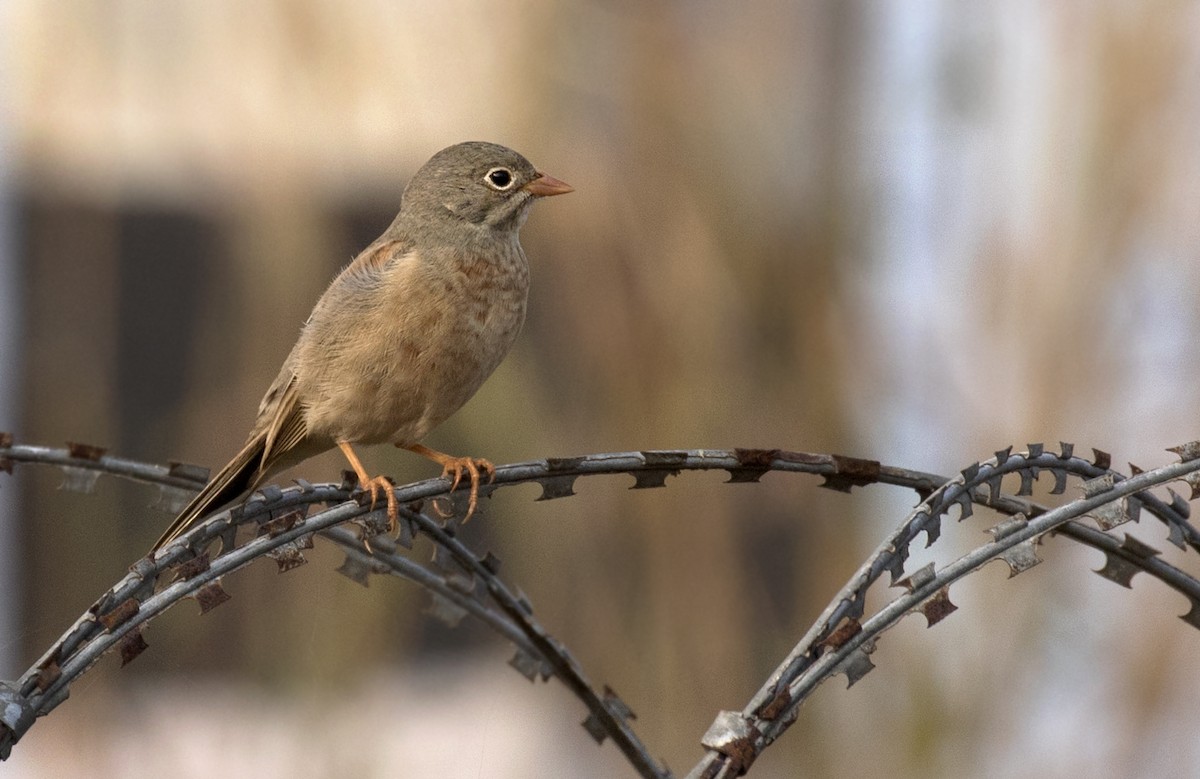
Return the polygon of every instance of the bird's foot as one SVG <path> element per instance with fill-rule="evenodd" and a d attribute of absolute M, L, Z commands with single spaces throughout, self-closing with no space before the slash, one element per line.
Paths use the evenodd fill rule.
<path fill-rule="evenodd" d="M 374 510 L 381 491 L 386 498 L 388 507 L 388 533 L 394 533 L 399 525 L 398 519 L 399 507 L 393 488 L 392 482 L 384 476 L 367 477 L 365 469 L 348 442 L 338 442 L 338 446 L 343 452 L 358 478 L 360 488 L 364 491 L 369 491 L 371 496 L 370 509 Z M 369 543 L 365 543 L 366 548 L 370 551 Z"/>
<path fill-rule="evenodd" d="M 447 457 L 442 463 L 443 467 L 442 476 L 451 478 L 451 491 L 457 489 L 465 474 L 470 481 L 470 488 L 467 511 L 462 522 L 468 521 L 477 508 L 479 487 L 482 477 L 486 474 L 489 483 L 495 480 L 495 466 L 488 460 L 483 458 L 461 457 Z"/>
<path fill-rule="evenodd" d="M 394 533 L 398 527 L 398 514 L 399 506 L 393 488 L 394 484 L 386 477 L 381 475 L 369 479 L 364 482 L 360 480 L 360 487 L 365 491 L 369 491 L 371 496 L 370 506 L 373 511 L 382 491 L 387 503 L 388 533 Z"/>
<path fill-rule="evenodd" d="M 465 474 L 470 480 L 470 489 L 467 512 L 463 519 L 465 523 L 473 514 L 477 508 L 479 487 L 482 476 L 486 474 L 490 484 L 495 478 L 495 467 L 488 459 L 451 456 L 417 443 L 404 445 L 396 444 L 403 448 L 426 457 L 441 465 L 443 469 L 442 476 L 451 478 L 451 491 L 457 489 Z"/>

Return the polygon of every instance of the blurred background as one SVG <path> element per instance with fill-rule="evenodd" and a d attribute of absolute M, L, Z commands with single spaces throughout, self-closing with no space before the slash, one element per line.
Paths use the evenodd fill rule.
<path fill-rule="evenodd" d="M 1200 437 L 1200 3 L 552 2 L 229 0 L 166 3 L 10 0 L 0 6 L 0 427 L 25 443 L 91 442 L 125 457 L 219 466 L 240 447 L 261 397 L 328 279 L 389 224 L 407 178 L 439 148 L 469 138 L 509 144 L 578 191 L 538 205 L 522 234 L 534 275 L 527 325 L 513 353 L 469 405 L 426 440 L 438 449 L 505 462 L 614 450 L 742 446 L 831 451 L 949 475 L 1011 443 L 1073 441 L 1149 468 L 1171 460 L 1164 448 Z M 629 776 L 615 748 L 596 746 L 578 725 L 586 713 L 558 683 L 531 686 L 505 665 L 511 648 L 480 628 L 436 623 L 416 587 L 377 578 L 366 591 L 333 572 L 340 557 L 324 547 L 286 577 L 262 563 L 224 582 L 234 600 L 202 618 L 185 604 L 149 626 L 149 650 L 123 671 L 108 657 L 16 747 L 6 777 Z M 700 757 L 699 739 L 719 709 L 740 709 L 855 568 L 916 499 L 878 487 L 839 496 L 802 477 L 770 474 L 757 486 L 724 486 L 718 474 L 680 476 L 662 490 L 628 492 L 628 478 L 580 482 L 577 498 L 534 504 L 535 489 L 502 491 L 465 530 L 469 543 L 496 552 L 545 625 L 632 707 L 651 750 L 683 773 Z M 1193 776 L 1198 768 L 1200 635 L 1176 618 L 1188 605 L 1154 581 L 1138 579 L 1131 593 L 1091 575 L 1102 556 L 1053 538 L 1041 567 L 1010 582 L 997 563 L 952 591 L 960 610 L 932 631 L 908 619 L 879 645 L 877 670 L 847 692 L 841 678 L 818 691 L 790 732 L 755 765 L 752 776 Z M 15 678 L 145 551 L 168 521 L 150 489 L 102 479 L 90 495 L 55 491 L 62 474 L 25 466 L 0 479 L 0 678 Z M 437 467 L 404 451 L 367 449 L 366 467 L 409 481 L 436 476 Z M 945 561 L 987 539 L 985 515 L 952 530 L 935 551 Z M 345 463 L 330 454 L 292 472 L 314 481 L 337 480 Z M 1141 539 L 1170 552 L 1161 530 L 1147 521 Z"/>

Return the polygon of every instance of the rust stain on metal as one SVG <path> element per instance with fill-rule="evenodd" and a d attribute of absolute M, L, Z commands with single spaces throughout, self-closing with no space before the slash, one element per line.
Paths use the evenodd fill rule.
<path fill-rule="evenodd" d="M 342 480 L 339 489 L 346 491 L 352 491 L 358 487 L 359 481 L 357 474 L 351 470 L 342 470 Z"/>
<path fill-rule="evenodd" d="M 103 457 L 107 450 L 106 448 L 86 444 L 71 442 L 67 442 L 68 452 L 71 458 L 82 459 L 92 461 L 97 461 Z"/>
<path fill-rule="evenodd" d="M 825 476 L 825 480 L 820 486 L 837 491 L 849 493 L 853 487 L 871 484 L 878 481 L 881 470 L 881 465 L 878 461 L 835 455 L 831 455 L 836 472 Z"/>
<path fill-rule="evenodd" d="M 282 548 L 269 553 L 268 556 L 275 561 L 278 567 L 278 573 L 285 573 L 307 563 L 307 559 L 299 549 L 290 544 Z"/>
<path fill-rule="evenodd" d="M 1179 446 L 1171 447 L 1166 450 L 1179 455 L 1181 462 L 1188 462 L 1193 460 L 1200 459 L 1200 441 L 1192 441 Z"/>
<path fill-rule="evenodd" d="M 269 537 L 273 538 L 291 529 L 305 518 L 304 512 L 297 510 L 291 510 L 282 515 L 272 519 L 264 523 L 260 526 Z"/>
<path fill-rule="evenodd" d="M 681 450 L 644 450 L 640 452 L 647 466 L 658 467 L 682 466 L 688 460 L 688 452 Z"/>
<path fill-rule="evenodd" d="M 738 712 L 721 711 L 701 740 L 702 745 L 728 757 L 736 767 L 739 776 L 744 774 L 757 757 L 756 740 L 761 738 L 761 734 L 753 724 L 748 721 Z"/>
<path fill-rule="evenodd" d="M 763 474 L 770 470 L 772 464 L 781 451 L 777 449 L 752 449 L 734 448 L 734 454 L 740 467 L 727 469 L 730 477 L 727 483 L 753 483 L 758 482 Z"/>
<path fill-rule="evenodd" d="M 140 609 L 140 603 L 136 598 L 130 597 L 111 610 L 104 614 L 99 615 L 98 618 L 102 625 L 110 632 L 137 614 Z"/>
<path fill-rule="evenodd" d="M 175 573 L 178 580 L 187 580 L 197 575 L 206 571 L 210 568 L 210 558 L 208 552 L 203 553 L 182 563 L 175 568 Z"/>
<path fill-rule="evenodd" d="M 121 659 L 121 667 L 123 667 L 132 661 L 149 647 L 144 639 L 140 628 L 130 632 L 120 643 L 119 647 L 119 651 Z"/>
<path fill-rule="evenodd" d="M 784 686 L 757 713 L 761 718 L 769 720 L 774 720 L 787 711 L 793 701 L 793 697 L 788 687 Z"/>
<path fill-rule="evenodd" d="M 927 620 L 927 628 L 933 626 L 952 613 L 957 610 L 957 606 L 950 601 L 948 593 L 948 587 L 943 587 L 920 607 L 920 610 Z"/>
<path fill-rule="evenodd" d="M 39 691 L 44 693 L 55 682 L 61 677 L 61 669 L 58 659 L 58 648 L 54 653 L 43 663 L 38 667 L 38 671 L 35 682 L 36 687 Z"/>
<path fill-rule="evenodd" d="M 567 471 L 576 469 L 584 462 L 585 458 L 581 457 L 572 457 L 570 458 L 548 458 L 545 460 L 547 468 L 550 472 L 563 471 Z"/>
<path fill-rule="evenodd" d="M 847 618 L 841 625 L 822 641 L 817 645 L 820 650 L 835 650 L 839 648 L 852 638 L 862 631 L 862 627 L 858 620 L 851 618 Z"/>
<path fill-rule="evenodd" d="M 214 581 L 198 590 L 192 597 L 198 604 L 202 615 L 232 598 L 223 588 L 219 581 Z"/>

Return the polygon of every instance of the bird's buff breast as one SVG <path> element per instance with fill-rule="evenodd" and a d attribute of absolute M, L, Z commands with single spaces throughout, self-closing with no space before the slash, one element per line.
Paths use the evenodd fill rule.
<path fill-rule="evenodd" d="M 451 270 L 417 266 L 398 269 L 402 277 L 387 280 L 377 300 L 360 301 L 357 325 L 340 346 L 336 370 L 300 379 L 309 433 L 352 442 L 409 444 L 417 441 L 461 407 L 472 396 L 507 354 L 524 322 L 528 285 L 528 269 L 519 247 L 500 262 L 461 260 Z"/>

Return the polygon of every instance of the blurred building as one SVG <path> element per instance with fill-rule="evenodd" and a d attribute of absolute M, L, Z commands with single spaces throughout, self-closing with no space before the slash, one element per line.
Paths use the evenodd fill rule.
<path fill-rule="evenodd" d="M 259 400 L 328 279 L 391 221 L 405 181 L 432 152 L 460 139 L 510 144 L 578 191 L 536 212 L 522 234 L 535 276 L 528 323 L 515 352 L 474 401 L 429 440 L 439 448 L 509 461 L 610 450 L 751 446 L 846 453 L 949 474 L 1010 444 L 1067 439 L 1146 465 L 1197 433 L 1200 260 L 1200 14 L 1196 5 L 809 3 L 712 4 L 389 2 L 11 3 L 3 7 L 0 234 L 0 355 L 17 354 L 0 375 L 17 393 L 0 406 L 0 427 L 27 442 L 86 441 L 136 459 L 220 465 L 240 444 Z M 121 673 L 109 662 L 17 747 L 10 767 L 31 777 L 79 773 L 65 744 L 87 743 L 92 775 L 134 776 L 172 766 L 182 775 L 211 775 L 213 743 L 232 745 L 216 764 L 225 775 L 333 775 L 343 766 L 313 758 L 313 732 L 349 739 L 394 730 L 354 770 L 388 776 L 414 746 L 463 760 L 410 770 L 448 776 L 549 775 L 563 765 L 613 776 L 622 762 L 568 723 L 583 718 L 559 686 L 511 690 L 504 646 L 483 631 L 433 624 L 416 589 L 385 581 L 365 592 L 333 574 L 337 556 L 318 551 L 313 564 L 281 578 L 263 566 L 225 583 L 235 600 L 201 619 L 179 608 L 150 626 L 151 649 Z M 498 497 L 469 540 L 497 552 L 544 622 L 639 713 L 639 732 L 679 772 L 699 757 L 698 739 L 719 709 L 739 708 L 913 498 L 879 491 L 847 497 L 779 477 L 737 488 L 692 474 L 659 491 L 627 492 L 624 482 L 586 483 L 572 500 L 531 505 L 525 494 Z M 1199 640 L 1150 582 L 1124 593 L 1090 575 L 1096 557 L 1054 540 L 1044 566 L 1010 584 L 986 571 L 954 595 L 961 611 L 934 631 L 894 630 L 874 657 L 880 668 L 852 690 L 824 689 L 752 775 L 1029 776 L 1182 775 L 1198 761 L 1190 699 Z M 25 467 L 0 479 L 0 498 L 20 491 L 20 506 L 0 503 L 0 563 L 19 584 L 20 628 L 1 638 L 14 677 L 151 543 L 169 516 L 148 506 L 149 490 L 102 480 L 90 495 L 56 493 L 59 475 Z M 407 481 L 434 475 L 418 458 L 380 446 L 367 464 Z M 464 726 L 483 710 L 494 724 L 517 710 L 543 719 L 498 738 Z M 295 473 L 328 482 L 344 467 L 336 457 L 315 459 Z M 388 698 L 419 699 L 447 726 L 431 735 L 419 714 Z M 271 748 L 238 738 L 240 720 L 266 729 Z"/>

